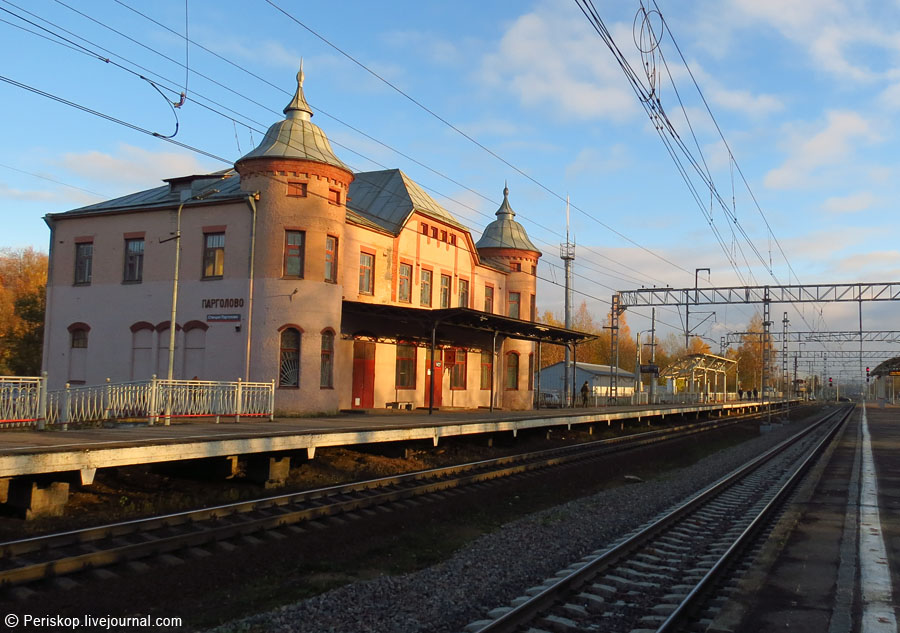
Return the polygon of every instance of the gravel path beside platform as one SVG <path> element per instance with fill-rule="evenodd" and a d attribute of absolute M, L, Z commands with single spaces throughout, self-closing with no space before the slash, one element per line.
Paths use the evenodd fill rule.
<path fill-rule="evenodd" d="M 215 628 L 214 633 L 285 631 L 301 633 L 445 633 L 461 631 L 469 622 L 483 618 L 489 609 L 506 605 L 523 592 L 585 555 L 604 546 L 752 458 L 801 428 L 796 422 L 706 458 L 689 467 L 665 473 L 658 479 L 619 487 L 530 515 L 477 540 L 443 563 L 415 573 L 377 579 L 345 586 L 313 598 Z"/>

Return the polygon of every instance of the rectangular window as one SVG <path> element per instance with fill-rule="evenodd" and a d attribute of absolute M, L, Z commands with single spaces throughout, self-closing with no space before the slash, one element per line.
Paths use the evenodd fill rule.
<path fill-rule="evenodd" d="M 460 279 L 458 283 L 458 307 L 468 308 L 469 300 L 469 281 Z"/>
<path fill-rule="evenodd" d="M 330 188 L 328 195 L 328 200 L 330 204 L 339 205 L 341 204 L 341 193 L 339 190 Z"/>
<path fill-rule="evenodd" d="M 224 268 L 225 233 L 204 233 L 205 243 L 203 266 L 203 278 L 217 278 L 223 276 Z"/>
<path fill-rule="evenodd" d="M 441 231 L 441 241 L 443 242 L 447 242 L 448 240 L 448 235 L 447 231 Z"/>
<path fill-rule="evenodd" d="M 441 275 L 440 302 L 440 308 L 450 308 L 451 283 L 451 279 L 449 275 Z"/>
<path fill-rule="evenodd" d="M 123 278 L 123 282 L 138 282 L 142 281 L 142 274 L 144 251 L 144 238 L 125 239 L 125 254 Z"/>
<path fill-rule="evenodd" d="M 529 354 L 528 361 L 528 390 L 533 392 L 534 388 L 534 353 Z"/>
<path fill-rule="evenodd" d="M 432 227 L 431 230 L 431 234 L 432 238 L 437 239 L 438 235 L 438 228 L 436 227 Z"/>
<path fill-rule="evenodd" d="M 457 239 L 456 235 L 451 235 L 450 238 L 450 243 L 452 246 L 456 246 L 457 244 Z"/>
<path fill-rule="evenodd" d="M 512 263 L 511 263 L 510 267 L 512 272 L 520 272 L 521 270 L 521 263 L 516 262 Z"/>
<path fill-rule="evenodd" d="M 411 288 L 412 266 L 408 264 L 401 263 L 399 266 L 398 283 L 398 301 L 405 302 L 411 302 Z"/>
<path fill-rule="evenodd" d="M 518 390 L 518 371 L 519 357 L 517 353 L 513 352 L 509 352 L 507 355 L 506 388 L 510 390 Z"/>
<path fill-rule="evenodd" d="M 75 271 L 74 284 L 90 284 L 92 277 L 92 266 L 93 242 L 86 242 L 84 243 L 76 243 L 75 247 Z"/>
<path fill-rule="evenodd" d="M 421 229 L 421 233 L 426 236 L 428 236 L 429 232 L 428 228 L 428 224 L 424 223 L 420 223 Z"/>
<path fill-rule="evenodd" d="M 481 351 L 481 363 L 480 386 L 481 389 L 490 389 L 493 370 L 493 356 L 491 352 L 487 351 Z"/>
<path fill-rule="evenodd" d="M 305 249 L 305 231 L 287 230 L 285 232 L 284 257 L 284 266 L 283 277 L 303 278 L 304 273 Z"/>
<path fill-rule="evenodd" d="M 373 284 L 374 280 L 374 273 L 375 257 L 372 253 L 360 252 L 360 258 L 359 281 L 359 293 L 362 294 L 372 295 L 374 292 Z"/>
<path fill-rule="evenodd" d="M 422 269 L 420 279 L 420 304 L 424 306 L 432 306 L 432 282 L 433 274 L 431 270 Z"/>
<path fill-rule="evenodd" d="M 333 369 L 334 347 L 334 333 L 327 331 L 322 333 L 321 338 L 321 355 L 320 378 L 320 388 L 333 388 Z"/>
<path fill-rule="evenodd" d="M 508 311 L 508 316 L 516 319 L 520 318 L 520 292 L 509 292 Z"/>
<path fill-rule="evenodd" d="M 396 371 L 396 388 L 414 389 L 416 381 L 416 346 L 403 343 L 398 343 L 397 348 Z"/>
<path fill-rule="evenodd" d="M 450 368 L 450 385 L 451 389 L 457 389 L 462 390 L 466 389 L 467 359 L 467 353 L 465 349 L 448 350 L 447 364 Z"/>
<path fill-rule="evenodd" d="M 337 272 L 338 238 L 329 234 L 326 238 L 325 261 L 325 270 L 324 279 L 326 282 L 337 283 Z"/>
<path fill-rule="evenodd" d="M 533 323 L 537 321 L 536 303 L 536 295 L 531 293 L 530 298 L 530 319 Z"/>
<path fill-rule="evenodd" d="M 288 182 L 288 196 L 295 197 L 307 197 L 307 183 L 303 182 Z"/>
<path fill-rule="evenodd" d="M 493 313 L 494 305 L 494 289 L 492 286 L 486 285 L 485 288 L 484 307 L 484 311 L 488 313 Z"/>

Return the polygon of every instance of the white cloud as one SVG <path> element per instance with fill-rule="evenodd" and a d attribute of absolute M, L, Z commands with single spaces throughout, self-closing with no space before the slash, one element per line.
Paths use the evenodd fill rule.
<path fill-rule="evenodd" d="M 216 171 L 224 167 L 220 164 L 205 164 L 191 154 L 171 152 L 155 152 L 131 145 L 120 143 L 115 154 L 104 153 L 95 150 L 83 153 L 65 153 L 57 163 L 73 173 L 92 182 L 102 183 L 105 191 L 120 191 L 124 188 L 142 187 L 148 188 L 160 185 L 162 179 L 191 174 L 201 174 Z"/>
<path fill-rule="evenodd" d="M 28 190 L 12 188 L 5 184 L 0 183 L 0 196 L 16 200 L 29 201 L 49 201 L 57 198 L 51 191 L 43 190 Z"/>
<path fill-rule="evenodd" d="M 855 213 L 863 211 L 871 207 L 876 201 L 875 196 L 870 192 L 859 192 L 848 196 L 838 197 L 828 197 L 823 204 L 823 209 L 828 212 L 834 214 L 840 214 Z"/>
<path fill-rule="evenodd" d="M 432 62 L 441 65 L 455 65 L 461 61 L 461 54 L 457 45 L 434 32 L 415 30 L 396 30 L 381 35 L 382 39 L 390 45 L 401 50 L 405 54 L 415 51 L 416 56 L 421 55 Z"/>
<path fill-rule="evenodd" d="M 827 121 L 824 129 L 810 136 L 808 132 L 793 131 L 789 130 L 786 144 L 790 149 L 790 154 L 781 166 L 768 172 L 765 177 L 765 186 L 776 189 L 790 189 L 808 186 L 817 170 L 846 161 L 853 155 L 854 145 L 858 142 L 874 143 L 882 139 L 873 125 L 856 112 L 846 111 L 830 111 L 827 116 Z"/>
<path fill-rule="evenodd" d="M 607 148 L 600 150 L 593 148 L 583 148 L 576 156 L 573 161 L 566 166 L 565 173 L 567 180 L 575 179 L 583 173 L 590 175 L 603 171 L 613 171 L 627 166 L 631 161 L 628 147 L 620 142 Z"/>
<path fill-rule="evenodd" d="M 888 3 L 870 2 L 845 2 L 838 0 L 735 0 L 734 5 L 745 18 L 732 26 L 736 28 L 748 26 L 746 18 L 766 24 L 777 31 L 784 37 L 805 49 L 816 70 L 823 70 L 839 78 L 858 82 L 896 78 L 900 70 L 895 61 L 900 50 L 900 39 L 897 32 L 886 28 L 888 16 L 882 15 L 882 11 L 892 12 Z M 870 55 L 859 54 L 865 47 L 875 53 Z"/>
<path fill-rule="evenodd" d="M 544 110 L 548 116 L 570 117 L 580 120 L 609 119 L 620 121 L 630 118 L 638 112 L 638 104 L 622 73 L 596 33 L 592 31 L 580 13 L 561 9 L 559 3 L 545 2 L 533 11 L 517 18 L 504 32 L 495 50 L 483 57 L 479 78 L 489 86 L 515 96 L 527 107 Z M 617 41 L 626 36 L 623 30 Z M 627 36 L 631 38 L 629 26 Z"/>

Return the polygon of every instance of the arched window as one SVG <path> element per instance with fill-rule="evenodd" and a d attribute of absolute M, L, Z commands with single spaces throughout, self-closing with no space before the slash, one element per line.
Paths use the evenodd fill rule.
<path fill-rule="evenodd" d="M 299 387 L 300 369 L 300 354 L 301 338 L 300 331 L 292 327 L 289 327 L 281 331 L 280 352 L 279 381 L 279 387 L 283 387 L 294 388 Z"/>
<path fill-rule="evenodd" d="M 320 382 L 320 388 L 333 388 L 334 344 L 334 332 L 330 330 L 324 330 L 321 335 L 321 359 Z"/>
<path fill-rule="evenodd" d="M 513 351 L 506 354 L 506 388 L 510 390 L 518 390 L 519 361 L 519 357 L 518 353 Z"/>

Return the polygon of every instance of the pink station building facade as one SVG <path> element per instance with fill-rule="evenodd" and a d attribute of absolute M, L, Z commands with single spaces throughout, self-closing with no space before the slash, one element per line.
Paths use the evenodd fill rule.
<path fill-rule="evenodd" d="M 399 401 L 414 406 L 532 408 L 536 343 L 495 333 L 489 344 L 483 331 L 461 329 L 429 339 L 427 329 L 410 326 L 424 311 L 456 308 L 503 317 L 504 327 L 535 321 L 537 251 L 506 199 L 476 244 L 469 231 L 399 169 L 354 174 L 333 152 L 324 131 L 311 122 L 312 111 L 304 98 L 302 69 L 294 98 L 285 109 L 285 118 L 271 126 L 261 144 L 224 172 L 169 178 L 164 186 L 47 217 L 51 238 L 43 362 L 51 388 L 167 377 L 177 221 L 181 221 L 174 373 L 175 379 L 275 381 L 277 413 L 309 413 L 382 407 Z"/>

